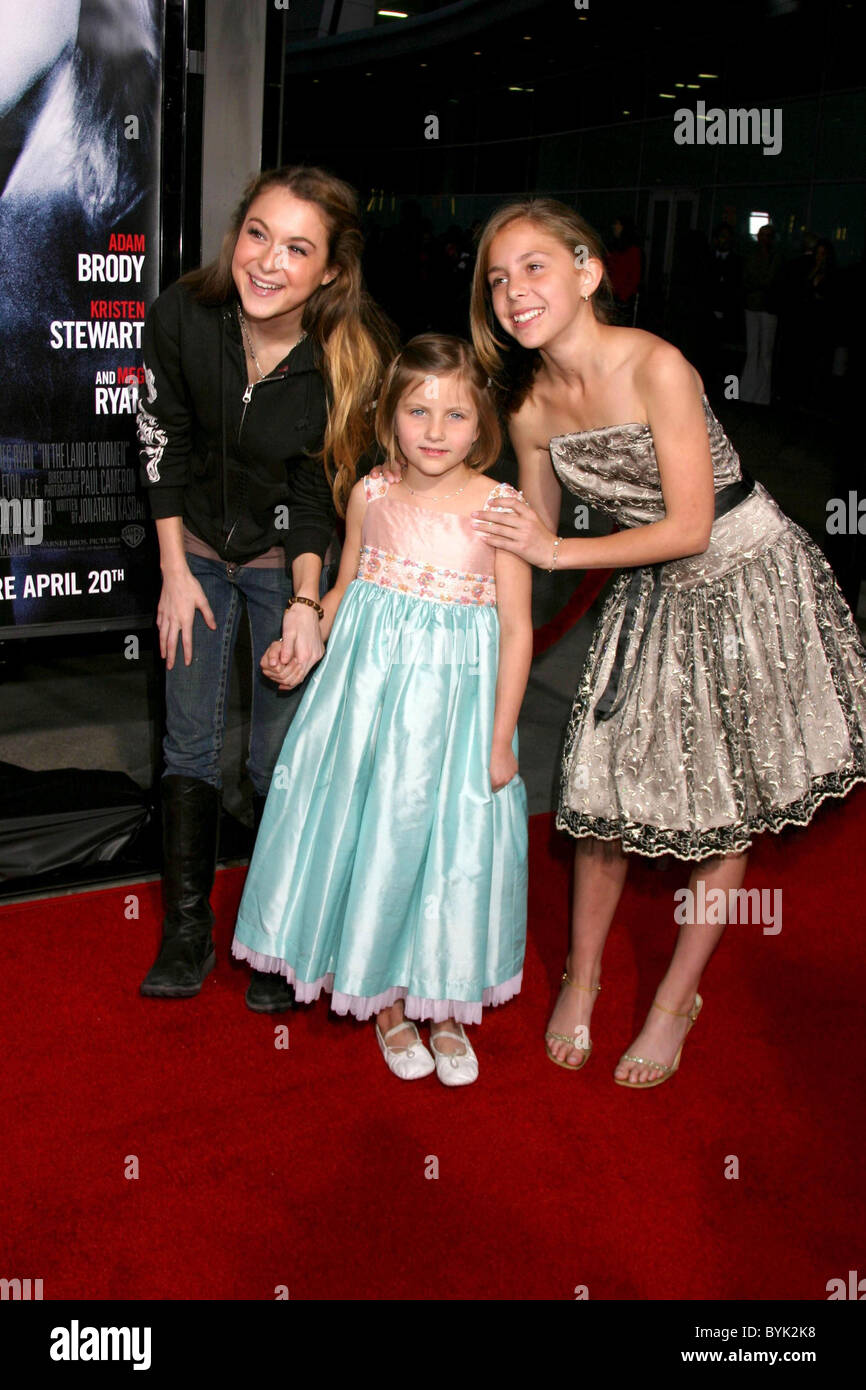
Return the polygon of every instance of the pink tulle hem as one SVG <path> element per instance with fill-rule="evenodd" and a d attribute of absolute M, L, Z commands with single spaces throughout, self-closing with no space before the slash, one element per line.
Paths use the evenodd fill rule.
<path fill-rule="evenodd" d="M 331 1008 L 339 1015 L 351 1014 L 362 1021 L 403 999 L 405 1017 L 419 1021 L 443 1022 L 451 1017 L 464 1024 L 480 1023 L 483 1009 L 507 1002 L 520 991 L 522 980 L 522 970 L 506 982 L 484 989 L 481 1001 L 437 1000 L 409 995 L 406 987 L 395 986 L 374 997 L 356 996 L 333 991 L 334 975 L 330 973 L 313 982 L 297 981 L 294 969 L 284 961 L 252 950 L 235 939 L 232 945 L 232 955 L 248 963 L 255 971 L 282 974 L 293 987 L 298 1003 L 310 1003 L 318 999 L 323 990 L 331 995 Z"/>

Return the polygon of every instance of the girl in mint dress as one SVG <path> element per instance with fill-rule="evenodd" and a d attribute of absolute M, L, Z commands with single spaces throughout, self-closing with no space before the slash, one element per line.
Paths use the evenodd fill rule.
<path fill-rule="evenodd" d="M 353 488 L 346 517 L 346 539 L 337 584 L 323 599 L 326 655 L 311 679 L 277 763 L 238 914 L 233 953 L 257 969 L 283 973 L 303 1003 L 329 992 L 334 1012 L 376 1019 L 379 1044 L 389 1068 L 404 1080 L 436 1072 L 448 1086 L 475 1081 L 479 1063 L 462 1025 L 480 1022 L 483 1009 L 510 1000 L 520 989 L 525 946 L 527 878 L 527 811 L 524 785 L 518 773 L 516 723 L 531 661 L 530 567 L 518 557 L 493 551 L 471 526 L 473 509 L 505 506 L 520 493 L 481 476 L 499 455 L 499 430 L 483 374 L 468 343 L 428 333 L 412 341 L 389 367 L 378 404 L 376 435 L 403 471 L 400 483 L 366 477 Z M 262 663 L 264 671 L 287 687 L 294 682 L 275 642 Z M 431 1020 L 432 1056 L 409 1020 Z"/>

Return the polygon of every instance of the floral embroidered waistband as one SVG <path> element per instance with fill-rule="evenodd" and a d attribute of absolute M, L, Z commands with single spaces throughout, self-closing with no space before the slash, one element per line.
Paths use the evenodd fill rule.
<path fill-rule="evenodd" d="M 494 575 L 463 572 L 441 568 L 409 558 L 395 555 L 365 544 L 361 549 L 357 578 L 419 597 L 455 604 L 483 606 L 495 606 L 496 599 Z"/>

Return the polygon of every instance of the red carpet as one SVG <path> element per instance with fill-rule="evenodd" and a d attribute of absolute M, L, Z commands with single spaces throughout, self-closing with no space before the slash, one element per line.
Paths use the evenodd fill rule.
<path fill-rule="evenodd" d="M 272 1299 L 283 1284 L 293 1299 L 569 1299 L 585 1284 L 591 1299 L 824 1299 L 826 1282 L 863 1266 L 864 862 L 866 791 L 844 802 L 827 804 L 809 831 L 759 839 L 746 885 L 783 889 L 783 930 L 771 937 L 758 926 L 733 925 L 704 978 L 704 1009 L 673 1082 L 641 1095 L 613 1085 L 611 1069 L 636 1032 L 674 936 L 672 891 L 683 881 L 677 871 L 636 864 L 605 956 L 604 987 L 594 1018 L 595 1052 L 579 1076 L 548 1063 L 541 1039 L 565 953 L 571 844 L 543 817 L 533 818 L 530 934 L 523 996 L 489 1015 L 475 1034 L 482 1078 L 466 1092 L 448 1092 L 434 1078 L 403 1084 L 386 1072 L 369 1025 L 329 1018 L 326 1002 L 278 1019 L 252 1015 L 243 1006 L 246 972 L 227 961 L 242 871 L 218 875 L 218 967 L 195 1001 L 144 1001 L 136 992 L 157 943 L 158 883 L 8 907 L 0 915 L 6 1049 L 0 1274 L 43 1280 L 45 1299 Z M 274 1048 L 275 1026 L 289 1023 L 289 1050 Z M 127 919 L 123 901 L 139 893 L 141 920 Z M 739 1179 L 724 1177 L 732 1155 L 739 1161 Z M 140 1177 L 124 1178 L 132 1155 Z M 424 1177 L 435 1155 L 439 1179 Z"/>

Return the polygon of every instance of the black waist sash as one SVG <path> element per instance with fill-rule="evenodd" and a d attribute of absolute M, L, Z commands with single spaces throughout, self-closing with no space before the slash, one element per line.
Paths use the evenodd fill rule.
<path fill-rule="evenodd" d="M 634 568 L 626 591 L 625 612 L 620 630 L 613 666 L 605 689 L 594 707 L 595 722 L 609 719 L 618 711 L 627 692 L 627 687 L 621 691 L 620 687 L 625 655 L 634 625 L 645 573 L 652 574 L 652 587 L 647 615 L 632 671 L 637 672 L 643 649 L 661 596 L 663 562 L 653 565 Z M 718 520 L 744 501 L 752 492 L 755 486 L 754 479 L 743 469 L 741 479 L 716 492 L 714 502 L 714 520 Z"/>

